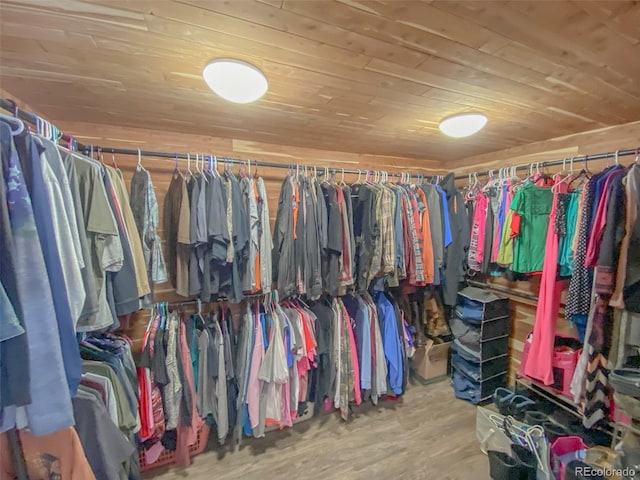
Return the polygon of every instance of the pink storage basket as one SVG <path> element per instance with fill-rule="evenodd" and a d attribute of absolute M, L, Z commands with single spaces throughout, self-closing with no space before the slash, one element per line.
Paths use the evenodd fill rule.
<path fill-rule="evenodd" d="M 570 386 L 577 363 L 581 353 L 581 343 L 577 339 L 565 335 L 557 334 L 555 337 L 555 347 L 552 362 L 554 382 L 550 387 L 560 394 L 571 399 Z M 526 336 L 520 366 L 518 372 L 518 376 L 528 378 L 525 374 L 524 370 L 529 354 L 533 337 L 533 331 Z"/>
<path fill-rule="evenodd" d="M 163 466 L 175 463 L 176 455 L 176 451 L 170 451 L 165 449 L 154 463 L 147 464 L 145 450 L 140 450 L 139 454 L 140 462 L 140 470 L 143 472 Z M 197 433 L 197 440 L 193 445 L 189 447 L 190 458 L 203 452 L 207 445 L 210 431 L 210 427 L 203 421 Z"/>
<path fill-rule="evenodd" d="M 551 445 L 551 466 L 553 471 L 556 475 L 557 480 L 564 480 L 565 469 L 565 465 L 560 461 L 560 457 L 581 450 L 585 450 L 588 448 L 581 438 L 577 436 L 558 437 Z"/>

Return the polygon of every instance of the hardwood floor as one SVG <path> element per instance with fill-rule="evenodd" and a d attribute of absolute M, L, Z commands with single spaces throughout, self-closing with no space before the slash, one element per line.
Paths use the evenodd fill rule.
<path fill-rule="evenodd" d="M 475 406 L 455 398 L 448 380 L 427 386 L 412 385 L 402 400 L 397 402 L 385 402 L 377 407 L 371 405 L 357 407 L 352 418 L 345 424 L 335 414 L 325 415 L 296 425 L 291 429 L 271 432 L 263 439 L 245 439 L 237 451 L 216 449 L 211 441 L 208 450 L 193 459 L 193 464 L 186 468 L 161 468 L 147 473 L 144 477 L 160 480 L 187 478 L 191 480 L 261 480 L 302 478 L 306 480 L 372 480 L 381 479 L 478 480 L 489 479 L 487 457 L 481 452 L 475 436 Z"/>

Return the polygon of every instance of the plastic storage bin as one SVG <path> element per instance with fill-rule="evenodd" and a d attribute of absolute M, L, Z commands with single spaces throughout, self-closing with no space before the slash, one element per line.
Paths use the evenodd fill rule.
<path fill-rule="evenodd" d="M 556 335 L 554 343 L 555 345 L 552 362 L 554 382 L 550 387 L 562 395 L 571 399 L 570 386 L 581 351 L 582 343 L 578 340 L 571 337 L 560 335 Z M 524 370 L 529 354 L 533 337 L 533 333 L 529 333 L 525 341 L 522 358 L 518 373 L 519 376 L 528 378 L 525 374 Z"/>
<path fill-rule="evenodd" d="M 167 450 L 165 448 L 154 463 L 147 464 L 145 450 L 140 450 L 139 455 L 141 473 L 143 472 L 163 466 L 175 463 L 176 452 Z M 203 422 L 197 433 L 197 438 L 195 443 L 189 447 L 190 458 L 203 452 L 207 445 L 210 431 L 210 427 L 205 423 Z"/>

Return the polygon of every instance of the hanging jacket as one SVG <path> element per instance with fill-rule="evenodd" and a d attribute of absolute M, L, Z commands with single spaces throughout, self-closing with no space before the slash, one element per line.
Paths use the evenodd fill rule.
<path fill-rule="evenodd" d="M 277 211 L 273 237 L 272 266 L 273 264 L 273 281 L 277 283 L 277 287 L 279 294 L 283 297 L 289 296 L 295 292 L 295 259 L 294 252 L 293 221 L 294 185 L 292 176 L 287 176 L 284 180 L 281 188 Z"/>
<path fill-rule="evenodd" d="M 455 305 L 460 282 L 464 280 L 466 271 L 465 262 L 466 256 L 469 246 L 469 225 L 463 196 L 455 186 L 455 173 L 450 173 L 441 181 L 441 186 L 446 194 L 448 215 L 451 232 L 451 242 L 446 248 L 443 281 L 443 302 L 447 305 Z"/>

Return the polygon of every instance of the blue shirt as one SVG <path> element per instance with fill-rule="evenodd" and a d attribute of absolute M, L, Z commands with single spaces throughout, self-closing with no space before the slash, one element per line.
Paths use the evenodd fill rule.
<path fill-rule="evenodd" d="M 403 392 L 403 350 L 400 341 L 400 332 L 398 332 L 398 325 L 393 306 L 386 296 L 382 291 L 375 294 L 375 296 L 381 329 L 384 353 L 387 364 L 388 376 L 388 383 L 389 387 L 395 395 L 401 395 Z"/>
<path fill-rule="evenodd" d="M 445 248 L 452 243 L 452 235 L 448 210 L 448 206 L 446 193 L 439 185 L 435 185 L 436 189 L 441 197 L 441 207 L 443 219 L 444 240 L 443 244 Z"/>
<path fill-rule="evenodd" d="M 364 390 L 370 390 L 372 382 L 372 368 L 371 337 L 369 311 L 360 298 L 345 296 L 343 302 L 350 316 L 355 324 L 354 333 L 359 363 L 360 379 L 360 388 Z"/>
<path fill-rule="evenodd" d="M 65 372 L 60 342 L 54 341 L 60 336 L 44 259 L 32 208 L 32 201 L 29 196 L 11 134 L 2 126 L 2 161 L 5 181 L 7 185 L 7 198 L 0 199 L 10 203 L 9 216 L 14 243 L 14 260 L 17 288 L 20 293 L 21 302 L 28 342 L 28 347 L 31 403 L 25 407 L 28 424 L 34 436 L 45 435 L 74 425 L 74 419 L 70 391 Z M 3 409 L 0 430 L 4 432 L 22 422 L 24 409 L 17 410 L 13 405 Z M 78 364 L 81 356 L 77 352 Z"/>
<path fill-rule="evenodd" d="M 35 222 L 43 254 L 58 326 L 58 336 L 62 353 L 67 383 L 72 397 L 76 393 L 82 372 L 80 354 L 75 333 L 75 321 L 72 316 L 57 240 L 55 235 L 50 203 L 44 178 L 42 161 L 36 141 L 30 136 L 19 140 L 25 143 L 22 155 L 29 155 L 29 158 L 20 158 L 23 167 L 24 179 L 28 189 L 31 200 Z"/>

